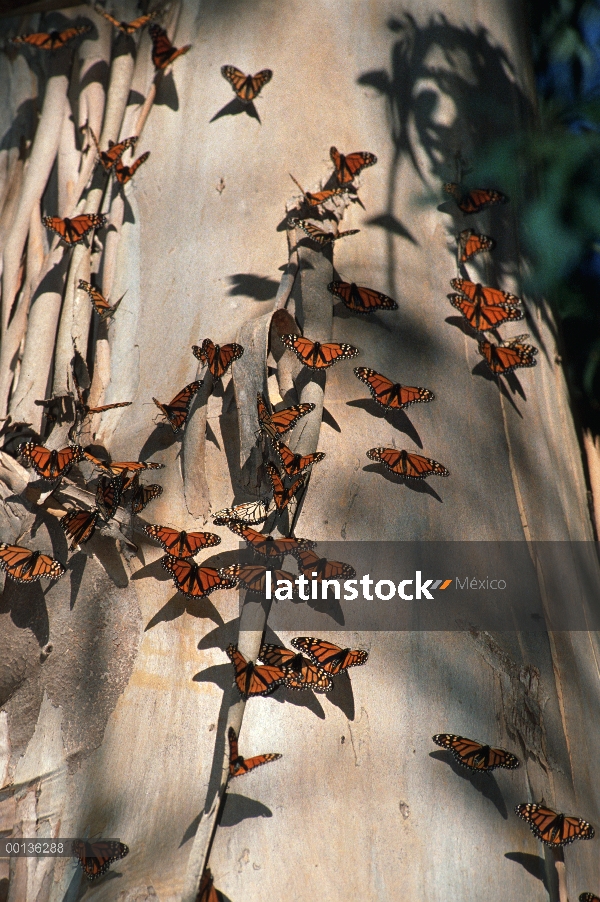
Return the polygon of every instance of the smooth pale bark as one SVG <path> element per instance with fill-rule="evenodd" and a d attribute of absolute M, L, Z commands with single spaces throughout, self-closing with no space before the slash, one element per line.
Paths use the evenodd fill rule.
<path fill-rule="evenodd" d="M 412 3 L 406 16 L 394 3 L 187 2 L 173 16 L 175 45 L 194 44 L 159 85 L 136 152 L 152 151 L 127 191 L 119 250 L 111 259 L 111 298 L 126 294 L 104 343 L 104 401 L 135 400 L 132 407 L 103 416 L 98 434 L 114 459 L 152 458 L 168 466 L 145 481 L 162 483 L 165 492 L 144 512 L 144 521 L 200 530 L 182 480 L 196 468 L 181 464 L 181 442 L 161 421 L 151 396 L 167 402 L 197 374 L 191 346 L 208 336 L 221 344 L 248 336 L 264 370 L 252 374 L 251 391 L 226 379 L 207 404 L 204 464 L 213 511 L 249 498 L 257 455 L 241 473 L 258 389 L 294 402 L 289 390 L 299 370 L 273 340 L 269 364 L 279 362 L 275 379 L 266 369 L 267 319 L 290 254 L 282 224 L 290 198 L 297 195 L 287 172 L 312 191 L 330 175 L 329 147 L 375 152 L 379 162 L 360 176 L 360 201 L 347 207 L 341 226 L 362 231 L 334 244 L 333 267 L 340 277 L 396 297 L 400 310 L 368 319 L 332 309 L 324 257 L 295 281 L 288 310 L 315 324 L 315 335 L 356 345 L 361 357 L 330 369 L 324 389 L 313 379 L 301 395 L 326 409 L 317 444 L 328 455 L 314 470 L 295 525 L 295 534 L 321 540 L 593 540 L 583 469 L 551 321 L 542 303 L 530 301 L 527 328 L 540 348 L 538 367 L 519 371 L 520 392 L 472 373 L 479 359 L 474 341 L 454 325 L 446 295 L 456 271 L 454 236 L 469 223 L 444 204 L 441 183 L 454 177 L 454 154 L 472 159 L 475 145 L 523 126 L 531 97 L 531 75 L 520 12 L 512 3 Z M 597 764 L 600 696 L 597 635 L 471 632 L 333 633 L 330 641 L 367 649 L 371 657 L 329 697 L 287 692 L 248 701 L 242 716 L 241 754 L 280 751 L 284 758 L 232 783 L 208 861 L 217 885 L 232 901 L 384 899 L 521 901 L 559 898 L 554 863 L 512 809 L 532 797 L 600 825 Z M 120 562 L 127 586 L 104 557 L 73 556 L 71 573 L 45 593 L 7 586 L 3 655 L 0 772 L 6 774 L 0 816 L 31 831 L 35 820 L 63 836 L 119 836 L 131 854 L 85 892 L 93 902 L 181 901 L 196 833 L 213 811 L 223 767 L 232 671 L 223 649 L 238 636 L 239 601 L 233 590 L 197 602 L 175 593 L 158 561 L 163 552 L 136 528 L 140 555 Z M 515 227 L 516 199 L 475 219 L 499 243 L 494 254 L 468 271 L 519 295 L 524 268 Z M 473 779 L 438 758 L 430 736 L 444 730 L 515 749 L 522 768 Z M 352 371 L 355 362 L 435 392 L 435 402 L 410 408 L 401 428 L 374 413 Z M 440 460 L 452 473 L 421 493 L 386 478 L 367 462 L 366 449 L 394 442 Z M 79 897 L 80 873 L 71 861 L 19 859 L 9 902 L 28 880 L 32 901 L 69 902 Z M 275 74 L 256 102 L 262 124 L 247 114 L 214 116 L 234 98 L 219 69 L 225 63 L 253 73 L 269 65 Z M 568 897 L 600 888 L 596 843 L 577 843 L 565 851 Z M 142 34 L 133 81 L 133 107 L 153 89 L 149 36 Z M 53 516 L 45 515 L 35 545 L 65 558 L 64 537 Z M 216 526 L 223 543 L 203 560 L 231 564 L 238 538 Z M 303 454 L 315 446 L 313 426 L 295 437 Z M 579 575 L 600 586 L 596 561 Z M 550 573 L 539 572 L 547 593 L 560 592 Z M 133 3 L 117 11 L 133 18 Z"/>

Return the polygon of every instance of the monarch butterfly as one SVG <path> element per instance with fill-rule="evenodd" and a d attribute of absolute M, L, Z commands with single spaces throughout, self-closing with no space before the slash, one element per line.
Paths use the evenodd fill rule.
<path fill-rule="evenodd" d="M 381 462 L 392 472 L 405 478 L 416 479 L 425 478 L 431 475 L 437 475 L 445 477 L 450 475 L 448 470 L 438 462 L 423 456 L 403 450 L 399 451 L 393 448 L 376 447 L 366 452 L 368 458 L 376 462 Z"/>
<path fill-rule="evenodd" d="M 322 190 L 316 193 L 306 192 L 304 190 L 297 180 L 290 174 L 290 176 L 301 192 L 306 202 L 310 206 L 318 206 L 322 204 L 333 196 L 349 193 L 349 188 L 345 187 L 338 187 L 331 189 Z"/>
<path fill-rule="evenodd" d="M 311 412 L 316 406 L 312 403 L 305 403 L 293 406 L 270 414 L 262 394 L 257 393 L 257 406 L 259 426 L 262 431 L 274 439 L 284 434 L 294 427 L 300 418 Z"/>
<path fill-rule="evenodd" d="M 247 502 L 217 511 L 213 515 L 213 522 L 217 525 L 226 525 L 227 521 L 232 520 L 236 520 L 248 524 L 258 524 L 266 520 L 270 512 L 270 503 L 267 499 L 255 501 Z"/>
<path fill-rule="evenodd" d="M 65 572 L 65 568 L 60 562 L 49 556 L 18 545 L 11 545 L 7 543 L 0 543 L 0 566 L 13 580 L 23 583 L 27 583 L 39 580 L 43 578 L 54 580 L 61 578 Z"/>
<path fill-rule="evenodd" d="M 235 644 L 230 644 L 225 651 L 234 665 L 236 685 L 241 696 L 245 699 L 256 696 L 266 696 L 275 690 L 286 678 L 286 673 L 283 668 L 269 665 L 259 665 L 246 660 Z"/>
<path fill-rule="evenodd" d="M 115 514 L 119 505 L 123 488 L 123 478 L 119 476 L 113 478 L 106 476 L 102 476 L 98 483 L 96 494 L 96 506 L 106 521 L 110 520 Z"/>
<path fill-rule="evenodd" d="M 403 385 L 399 383 L 394 383 L 386 377 L 367 367 L 357 367 L 353 369 L 357 378 L 366 384 L 374 400 L 381 406 L 388 409 L 402 409 L 415 403 L 432 401 L 436 397 L 428 389 Z"/>
<path fill-rule="evenodd" d="M 496 205 L 507 201 L 507 197 L 500 192 L 492 189 L 474 189 L 470 191 L 463 192 L 458 184 L 450 182 L 443 185 L 443 190 L 454 198 L 460 210 L 465 214 L 476 213 L 487 206 Z"/>
<path fill-rule="evenodd" d="M 436 744 L 451 751 L 458 763 L 475 771 L 490 771 L 498 767 L 513 769 L 519 767 L 519 761 L 517 757 L 501 748 L 494 748 L 454 734 L 437 734 L 432 737 Z"/>
<path fill-rule="evenodd" d="M 144 526 L 144 531 L 158 542 L 168 554 L 175 558 L 187 558 L 192 557 L 205 547 L 213 547 L 221 543 L 221 538 L 217 535 L 207 532 L 190 532 L 180 531 L 156 524 Z"/>
<path fill-rule="evenodd" d="M 594 894 L 589 892 L 584 892 L 579 895 L 579 902 L 600 902 L 600 898 Z"/>
<path fill-rule="evenodd" d="M 340 232 L 339 230 L 333 231 L 327 231 L 322 229 L 309 221 L 292 217 L 289 221 L 290 226 L 302 229 L 310 239 L 322 247 L 339 239 L 345 237 L 358 233 L 361 230 L 355 229 Z"/>
<path fill-rule="evenodd" d="M 191 47 L 191 43 L 180 48 L 176 48 L 169 39 L 165 30 L 157 24 L 154 23 L 150 26 L 149 31 L 152 41 L 152 61 L 157 71 L 166 69 L 172 63 L 180 56 L 188 52 Z"/>
<path fill-rule="evenodd" d="M 84 456 L 84 451 L 82 447 L 74 444 L 59 450 L 50 450 L 33 442 L 25 442 L 18 446 L 17 453 L 29 461 L 39 476 L 47 480 L 51 480 L 64 476 L 70 469 L 73 464 L 82 460 Z"/>
<path fill-rule="evenodd" d="M 484 251 L 491 250 L 495 247 L 495 243 L 494 239 L 488 236 L 478 233 L 473 229 L 466 229 L 461 231 L 457 239 L 457 253 L 459 263 L 464 263 L 476 255 Z"/>
<path fill-rule="evenodd" d="M 351 183 L 356 176 L 365 168 L 369 167 L 377 163 L 377 157 L 373 154 L 369 152 L 354 152 L 346 156 L 340 153 L 333 145 L 330 149 L 330 156 L 335 167 L 337 180 L 340 185 L 345 185 Z"/>
<path fill-rule="evenodd" d="M 328 368 L 341 359 L 349 359 L 355 357 L 360 353 L 358 349 L 348 344 L 331 342 L 322 344 L 317 341 L 313 341 L 308 338 L 294 334 L 280 335 L 282 342 L 287 348 L 295 353 L 298 358 L 305 366 L 316 370 Z"/>
<path fill-rule="evenodd" d="M 148 159 L 151 152 L 147 151 L 129 165 L 125 165 L 119 158 L 115 166 L 115 174 L 119 183 L 123 185 L 130 181 L 139 167 Z"/>
<path fill-rule="evenodd" d="M 124 475 L 129 471 L 134 472 L 150 469 L 156 469 L 165 468 L 163 463 L 135 461 L 103 461 L 93 455 L 87 451 L 83 451 L 83 457 L 92 463 L 107 475 L 111 475 L 115 476 Z"/>
<path fill-rule="evenodd" d="M 270 479 L 274 495 L 273 499 L 278 512 L 282 513 L 304 485 L 304 476 L 299 476 L 290 487 L 285 487 L 280 474 L 276 467 L 271 463 L 267 461 L 265 468 Z"/>
<path fill-rule="evenodd" d="M 48 33 L 34 33 L 18 36 L 12 39 L 12 43 L 17 44 L 26 43 L 39 49 L 48 50 L 55 50 L 63 47 L 79 35 L 89 32 L 92 28 L 91 24 L 68 28 L 61 32 L 55 31 Z"/>
<path fill-rule="evenodd" d="M 302 653 L 296 653 L 285 648 L 270 644 L 262 644 L 259 653 L 259 659 L 265 663 L 283 668 L 287 673 L 285 684 L 288 688 L 299 690 L 310 689 L 316 692 L 329 692 L 333 687 L 333 683 L 324 671 L 315 664 L 303 657 Z"/>
<path fill-rule="evenodd" d="M 368 659 L 368 651 L 358 649 L 342 648 L 319 638 L 307 637 L 297 637 L 291 640 L 292 646 L 308 655 L 322 670 L 331 675 L 336 675 L 351 667 L 364 665 Z"/>
<path fill-rule="evenodd" d="M 520 817 L 528 822 L 532 831 L 536 837 L 548 845 L 554 847 L 566 845 L 577 839 L 592 839 L 595 834 L 594 828 L 585 820 L 559 813 L 541 804 L 530 803 L 516 805 L 515 811 Z"/>
<path fill-rule="evenodd" d="M 214 885 L 213 879 L 210 868 L 206 867 L 202 876 L 198 893 L 197 902 L 220 902 L 220 900 Z"/>
<path fill-rule="evenodd" d="M 99 161 L 106 172 L 111 172 L 127 148 L 134 147 L 138 140 L 137 136 L 129 137 L 120 142 L 116 143 L 111 140 L 108 141 L 108 151 L 102 151 L 97 138 L 93 130 L 88 125 L 88 130 L 92 137 L 99 157 Z"/>
<path fill-rule="evenodd" d="M 320 582 L 324 579 L 350 579 L 355 577 L 356 573 L 353 567 L 345 563 L 337 561 L 330 561 L 324 558 L 320 558 L 316 553 L 309 549 L 298 548 L 293 553 L 299 563 L 302 574 L 311 572 L 313 580 Z"/>
<path fill-rule="evenodd" d="M 167 554 L 162 560 L 163 567 L 172 576 L 174 585 L 178 591 L 192 598 L 198 598 L 205 597 L 217 590 L 235 588 L 235 580 L 224 574 L 222 570 L 216 568 L 199 566 L 193 562 Z"/>
<path fill-rule="evenodd" d="M 235 579 L 247 590 L 251 592 L 261 593 L 265 591 L 267 567 L 253 564 L 244 565 L 234 564 L 222 570 L 225 574 Z M 295 576 L 290 572 L 278 569 L 272 570 L 268 569 L 271 574 L 272 584 L 277 585 L 278 580 L 286 580 L 293 583 Z"/>
<path fill-rule="evenodd" d="M 361 314 L 368 314 L 377 312 L 381 310 L 398 310 L 398 305 L 394 300 L 385 294 L 369 288 L 357 286 L 356 284 L 339 281 L 332 281 L 327 286 L 329 291 L 340 298 L 348 309 Z"/>
<path fill-rule="evenodd" d="M 214 379 L 219 379 L 224 375 L 231 364 L 242 356 L 244 352 L 244 347 L 234 343 L 222 346 L 216 345 L 208 338 L 203 341 L 202 347 L 196 346 L 192 347 L 193 352 L 196 357 L 207 365 Z"/>
<path fill-rule="evenodd" d="M 479 352 L 484 358 L 489 367 L 494 374 L 505 374 L 517 368 L 535 366 L 537 362 L 534 355 L 537 354 L 538 349 L 531 345 L 523 343 L 522 339 L 528 336 L 523 335 L 497 345 L 488 341 L 480 342 L 478 346 Z"/>
<path fill-rule="evenodd" d="M 137 30 L 145 25 L 160 14 L 160 10 L 155 10 L 149 14 L 143 15 L 130 22 L 119 21 L 100 6 L 96 4 L 95 11 L 102 16 L 121 32 L 127 35 L 132 35 Z"/>
<path fill-rule="evenodd" d="M 124 844 L 115 840 L 102 840 L 91 842 L 76 839 L 72 843 L 72 853 L 79 861 L 87 878 L 91 880 L 97 879 L 107 871 L 112 863 L 125 857 L 129 852 L 129 848 Z"/>
<path fill-rule="evenodd" d="M 101 293 L 88 282 L 80 278 L 78 285 L 78 289 L 86 292 L 89 296 L 94 310 L 99 317 L 101 322 L 113 316 L 121 301 L 124 295 L 113 305 L 111 306 Z"/>
<path fill-rule="evenodd" d="M 499 289 L 492 288 L 460 278 L 450 280 L 451 287 L 460 292 L 475 304 L 478 300 L 483 305 L 507 305 L 516 306 L 522 303 L 520 298 L 513 294 Z"/>
<path fill-rule="evenodd" d="M 84 214 L 73 217 L 72 219 L 46 216 L 42 217 L 42 222 L 45 227 L 57 233 L 65 244 L 70 247 L 83 241 L 87 234 L 92 230 L 103 227 L 106 222 L 106 216 L 103 214 Z"/>
<path fill-rule="evenodd" d="M 145 485 L 140 483 L 138 473 L 135 473 L 132 479 L 125 485 L 132 488 L 131 506 L 133 514 L 138 514 L 154 499 L 163 494 L 163 487 L 157 484 L 151 484 Z"/>
<path fill-rule="evenodd" d="M 300 547 L 313 547 L 314 543 L 306 539 L 291 537 L 284 537 L 275 539 L 270 535 L 260 533 L 251 527 L 237 521 L 230 521 L 226 524 L 231 531 L 242 537 L 253 550 L 267 558 L 278 558 L 290 553 Z"/>
<path fill-rule="evenodd" d="M 498 305 L 487 304 L 480 298 L 473 302 L 457 294 L 449 294 L 448 298 L 454 307 L 459 310 L 469 324 L 475 331 L 482 332 L 495 329 L 502 323 L 510 321 L 517 321 L 523 319 L 523 313 L 515 306 L 503 303 Z"/>
<path fill-rule="evenodd" d="M 238 99 L 243 103 L 250 103 L 256 98 L 264 86 L 271 80 L 273 73 L 271 69 L 265 69 L 260 71 L 254 75 L 246 75 L 241 71 L 235 67 L 228 65 L 221 66 L 221 73 L 224 78 L 229 81 Z"/>
<path fill-rule="evenodd" d="M 298 475 L 302 473 L 314 464 L 323 460 L 325 456 L 325 452 L 317 452 L 303 456 L 298 454 L 294 454 L 283 442 L 277 439 L 272 439 L 272 444 L 281 461 L 287 475 L 291 477 Z"/>
<path fill-rule="evenodd" d="M 172 400 L 169 404 L 161 404 L 155 397 L 151 398 L 169 422 L 175 434 L 186 424 L 192 399 L 202 385 L 203 381 L 194 381 L 183 388 Z"/>
<path fill-rule="evenodd" d="M 69 545 L 70 550 L 75 550 L 90 539 L 94 532 L 100 512 L 98 509 L 91 511 L 78 509 L 76 508 L 62 517 L 59 522 L 66 535 Z"/>
<path fill-rule="evenodd" d="M 107 411 L 112 409 L 123 408 L 129 406 L 131 406 L 132 402 L 117 402 L 110 404 L 104 405 L 97 407 L 89 407 L 86 405 L 81 405 L 82 418 Z"/>
<path fill-rule="evenodd" d="M 232 778 L 245 774 L 257 767 L 278 759 L 283 756 L 278 753 L 268 753 L 246 759 L 239 755 L 237 734 L 232 726 L 228 731 L 229 748 L 230 752 L 229 759 L 229 776 Z"/>

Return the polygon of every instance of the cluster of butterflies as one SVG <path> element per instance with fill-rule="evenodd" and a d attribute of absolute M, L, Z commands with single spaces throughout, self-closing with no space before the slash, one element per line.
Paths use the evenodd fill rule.
<path fill-rule="evenodd" d="M 520 307 L 521 299 L 514 294 L 482 285 L 462 278 L 454 278 L 450 283 L 457 293 L 449 294 L 448 299 L 464 318 L 472 330 L 479 334 L 478 349 L 493 374 L 497 376 L 507 374 L 518 368 L 536 366 L 537 348 L 525 342 L 529 335 L 523 334 L 496 344 L 483 336 L 485 332 L 494 332 L 502 323 L 523 320 L 523 313 Z M 457 183 L 445 183 L 444 190 L 454 198 L 460 210 L 465 214 L 474 214 L 487 207 L 506 202 L 507 198 L 501 192 L 490 189 L 476 189 L 463 193 Z M 457 239 L 457 256 L 459 267 L 481 252 L 492 250 L 495 245 L 495 240 L 470 228 L 461 231 Z"/>
<path fill-rule="evenodd" d="M 592 839 L 595 834 L 594 828 L 586 821 L 580 818 L 557 812 L 540 803 L 523 803 L 516 806 L 515 813 L 527 822 L 535 836 L 550 847 L 555 848 L 569 844 L 578 839 Z M 436 744 L 450 751 L 459 764 L 476 772 L 490 772 L 496 768 L 516 769 L 520 763 L 517 757 L 504 749 L 492 747 L 458 735 L 442 733 L 432 737 Z M 591 902 L 598 898 L 588 893 L 579 896 L 581 902 Z"/>

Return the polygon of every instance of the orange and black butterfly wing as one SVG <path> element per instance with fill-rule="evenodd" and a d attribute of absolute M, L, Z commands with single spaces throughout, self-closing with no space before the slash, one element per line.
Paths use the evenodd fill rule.
<path fill-rule="evenodd" d="M 314 464 L 323 460 L 325 456 L 325 452 L 316 452 L 312 454 L 303 456 L 293 453 L 283 442 L 278 439 L 273 439 L 272 443 L 275 450 L 280 459 L 285 471 L 288 476 L 292 477 L 300 474 Z"/>
<path fill-rule="evenodd" d="M 162 404 L 155 398 L 152 399 L 162 412 L 169 422 L 174 432 L 179 431 L 186 423 L 192 399 L 202 385 L 202 381 L 194 381 L 183 388 L 172 400 L 169 404 Z"/>
<path fill-rule="evenodd" d="M 318 206 L 322 204 L 327 200 L 334 196 L 338 196 L 349 192 L 348 187 L 340 187 L 342 186 L 331 189 L 327 189 L 317 192 L 312 193 L 310 192 L 303 193 L 307 203 L 311 206 Z"/>
<path fill-rule="evenodd" d="M 67 539 L 71 550 L 75 550 L 90 539 L 95 529 L 100 512 L 97 510 L 90 511 L 86 510 L 74 509 L 61 518 L 60 524 L 65 533 Z"/>
<path fill-rule="evenodd" d="M 403 450 L 379 447 L 367 450 L 367 457 L 374 461 L 382 463 L 392 472 L 405 478 L 425 478 L 430 475 L 449 476 L 449 471 L 437 461 Z"/>
<path fill-rule="evenodd" d="M 108 173 L 113 169 L 127 148 L 134 147 L 137 142 L 137 136 L 133 136 L 125 139 L 119 143 L 109 142 L 109 147 L 107 151 L 99 151 L 101 164 Z"/>
<path fill-rule="evenodd" d="M 505 195 L 500 192 L 493 189 L 475 189 L 462 193 L 460 186 L 456 183 L 445 183 L 443 189 L 454 198 L 460 210 L 465 214 L 473 214 L 488 206 L 504 203 L 507 199 Z"/>
<path fill-rule="evenodd" d="M 138 475 L 135 474 L 132 484 L 133 491 L 131 499 L 132 512 L 135 514 L 141 513 L 150 502 L 163 493 L 163 488 L 158 484 L 152 484 L 144 485 L 139 483 Z"/>
<path fill-rule="evenodd" d="M 532 346 L 524 345 L 525 346 L 496 345 L 488 341 L 478 343 L 479 351 L 494 374 L 499 375 L 508 373 L 517 368 L 535 366 L 537 362 L 531 350 Z"/>
<path fill-rule="evenodd" d="M 299 690 L 308 689 L 318 692 L 327 692 L 333 688 L 333 684 L 325 672 L 315 664 L 305 658 L 301 654 L 290 651 L 284 647 L 268 644 L 262 644 L 259 654 L 260 660 L 272 665 L 284 668 L 287 673 L 285 684 L 288 688 Z"/>
<path fill-rule="evenodd" d="M 464 229 L 457 238 L 458 256 L 459 263 L 464 263 L 481 252 L 492 250 L 495 246 L 495 241 L 491 237 L 477 233 L 474 229 Z"/>
<path fill-rule="evenodd" d="M 345 185 L 351 183 L 356 176 L 364 169 L 377 163 L 377 158 L 374 154 L 367 152 L 355 152 L 345 156 L 332 146 L 330 149 L 330 156 L 335 167 L 337 180 L 340 185 Z"/>
<path fill-rule="evenodd" d="M 283 435 L 295 426 L 299 419 L 314 410 L 315 405 L 311 403 L 305 403 L 293 406 L 277 412 L 270 413 L 260 392 L 257 396 L 257 405 L 259 424 L 260 428 L 274 438 L 279 435 Z"/>
<path fill-rule="evenodd" d="M 190 532 L 180 531 L 155 524 L 144 526 L 145 531 L 152 537 L 156 539 L 169 554 L 177 558 L 185 558 L 194 556 L 198 551 L 205 547 L 212 547 L 220 544 L 221 538 L 214 534 L 206 532 Z"/>
<path fill-rule="evenodd" d="M 139 167 L 147 160 L 150 154 L 150 151 L 146 151 L 130 165 L 126 165 L 119 159 L 115 166 L 115 174 L 119 183 L 123 185 L 130 181 Z"/>
<path fill-rule="evenodd" d="M 246 661 L 235 645 L 231 645 L 225 650 L 234 666 L 236 686 L 243 698 L 268 695 L 273 691 L 285 680 L 286 674 L 282 668 L 269 665 L 257 665 L 250 661 Z"/>
<path fill-rule="evenodd" d="M 520 298 L 512 293 L 482 285 L 462 278 L 455 278 L 449 281 L 452 287 L 467 297 L 470 301 L 484 305 L 499 305 L 518 306 L 522 303 Z"/>
<path fill-rule="evenodd" d="M 15 581 L 25 583 L 33 582 L 43 578 L 54 580 L 59 579 L 66 572 L 64 566 L 58 561 L 47 555 L 16 545 L 11 545 L 7 543 L 0 543 L 0 566 Z"/>
<path fill-rule="evenodd" d="M 516 307 L 507 304 L 499 305 L 491 305 L 483 304 L 479 301 L 473 302 L 456 294 L 447 295 L 454 307 L 459 310 L 469 324 L 475 331 L 482 332 L 496 329 L 502 323 L 510 321 L 517 321 L 523 319 L 523 313 Z"/>
<path fill-rule="evenodd" d="M 576 839 L 590 839 L 594 837 L 595 831 L 591 824 L 580 818 L 568 816 L 536 803 L 527 803 L 516 806 L 516 813 L 522 818 L 528 822 L 533 832 L 540 840 L 549 845 L 555 847 L 569 844 Z"/>
<path fill-rule="evenodd" d="M 306 366 L 312 369 L 322 369 L 330 367 L 339 360 L 352 358 L 358 355 L 359 351 L 351 345 L 342 343 L 319 343 L 295 334 L 287 334 L 280 336 L 282 342 L 289 350 L 293 351 L 301 362 Z"/>
<path fill-rule="evenodd" d="M 230 727 L 228 732 L 228 736 L 230 751 L 229 773 L 231 778 L 245 774 L 257 767 L 283 757 L 278 753 L 269 753 L 245 759 L 239 754 L 237 737 L 234 728 Z"/>
<path fill-rule="evenodd" d="M 68 28 L 61 32 L 56 31 L 49 33 L 35 33 L 16 37 L 12 39 L 13 44 L 26 43 L 39 49 L 50 50 L 60 49 L 76 37 L 91 30 L 92 26 L 90 24 Z"/>
<path fill-rule="evenodd" d="M 166 31 L 157 24 L 152 24 L 149 30 L 153 45 L 152 52 L 152 60 L 157 70 L 163 70 L 180 56 L 186 53 L 191 47 L 191 45 L 186 45 L 180 48 L 176 48 L 171 42 L 168 37 Z"/>
<path fill-rule="evenodd" d="M 123 843 L 116 841 L 102 841 L 90 842 L 82 840 L 74 840 L 72 844 L 72 853 L 79 861 L 87 878 L 91 880 L 97 879 L 107 871 L 112 863 L 125 857 L 129 852 L 129 848 Z"/>
<path fill-rule="evenodd" d="M 194 598 L 204 597 L 219 589 L 233 588 L 236 580 L 225 575 L 216 568 L 206 567 L 200 567 L 192 562 L 168 555 L 162 561 L 165 569 L 172 575 L 174 584 L 179 591 L 188 596 Z"/>
<path fill-rule="evenodd" d="M 330 561 L 325 558 L 321 558 L 311 550 L 302 548 L 298 548 L 293 553 L 299 563 L 302 573 L 310 573 L 313 579 L 320 581 L 324 579 L 350 579 L 356 577 L 356 572 L 352 566 L 342 562 L 336 561 Z"/>
<path fill-rule="evenodd" d="M 382 293 L 369 288 L 358 286 L 354 283 L 347 283 L 339 281 L 333 281 L 328 284 L 328 289 L 331 293 L 340 298 L 348 309 L 363 314 L 368 314 L 384 310 L 398 310 L 398 304 L 390 297 Z"/>
<path fill-rule="evenodd" d="M 112 314 L 113 310 L 111 306 L 101 293 L 89 283 L 81 278 L 78 283 L 78 288 L 85 291 L 89 296 L 93 307 L 102 322 Z"/>
<path fill-rule="evenodd" d="M 313 547 L 315 543 L 306 539 L 290 537 L 275 539 L 272 536 L 260 533 L 251 527 L 236 521 L 230 521 L 226 524 L 229 529 L 242 537 L 254 551 L 268 558 L 278 558 L 291 553 L 299 547 Z"/>
<path fill-rule="evenodd" d="M 280 513 L 288 506 L 290 502 L 301 489 L 305 481 L 303 476 L 299 476 L 291 486 L 285 487 L 279 471 L 271 462 L 267 462 L 265 467 L 273 488 L 273 498 L 277 509 Z"/>
<path fill-rule="evenodd" d="M 374 400 L 383 407 L 391 409 L 402 409 L 414 403 L 432 401 L 435 397 L 433 393 L 427 389 L 418 387 L 406 386 L 393 382 L 386 377 L 367 367 L 357 367 L 353 370 L 357 378 L 366 384 Z"/>
<path fill-rule="evenodd" d="M 42 217 L 42 222 L 45 227 L 57 233 L 67 246 L 72 246 L 81 242 L 89 232 L 97 228 L 101 228 L 106 223 L 106 216 L 103 214 L 82 214 L 71 219 L 46 216 Z"/>
<path fill-rule="evenodd" d="M 215 379 L 220 379 L 226 372 L 229 367 L 233 362 L 241 357 L 244 351 L 243 347 L 234 343 L 222 346 L 216 345 L 209 339 L 205 339 L 202 346 L 202 351 L 204 359 L 207 363 L 209 370 Z"/>
<path fill-rule="evenodd" d="M 290 641 L 294 647 L 303 652 L 323 670 L 328 674 L 335 675 L 351 667 L 364 665 L 368 659 L 368 652 L 360 649 L 343 649 L 338 646 L 321 639 L 312 637 L 296 637 Z"/>
<path fill-rule="evenodd" d="M 25 442 L 19 446 L 18 453 L 27 459 L 42 478 L 50 480 L 64 476 L 69 470 L 73 464 L 83 459 L 84 454 L 82 446 L 74 444 L 60 450 L 49 450 L 32 442 Z"/>
<path fill-rule="evenodd" d="M 103 518 L 107 521 L 114 517 L 120 502 L 123 489 L 123 480 L 121 476 L 112 477 L 102 476 L 98 483 L 96 494 L 96 506 L 100 512 Z"/>
<path fill-rule="evenodd" d="M 490 771 L 498 767 L 513 769 L 519 766 L 518 758 L 505 750 L 482 744 L 470 739 L 452 734 L 437 734 L 432 738 L 435 743 L 451 751 L 456 759 L 460 764 L 473 770 L 484 771 Z"/>
<path fill-rule="evenodd" d="M 213 879 L 210 868 L 205 867 L 201 880 L 197 898 L 197 902 L 220 902 L 220 897 L 215 889 Z"/>
<path fill-rule="evenodd" d="M 266 69 L 260 71 L 254 75 L 246 75 L 240 70 L 235 67 L 228 65 L 224 65 L 221 69 L 221 73 L 224 78 L 230 82 L 238 98 L 244 103 L 252 102 L 258 95 L 263 87 L 271 80 L 273 74 L 272 70 Z"/>

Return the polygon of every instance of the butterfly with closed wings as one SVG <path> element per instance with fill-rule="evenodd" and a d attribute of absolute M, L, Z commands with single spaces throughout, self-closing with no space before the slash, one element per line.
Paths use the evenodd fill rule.
<path fill-rule="evenodd" d="M 180 48 L 176 48 L 169 39 L 165 30 L 154 22 L 150 27 L 149 31 L 152 41 L 152 60 L 157 72 L 164 70 L 179 57 L 188 52 L 191 48 L 191 43 Z"/>
<path fill-rule="evenodd" d="M 90 283 L 80 278 L 78 284 L 78 289 L 86 292 L 89 296 L 94 310 L 101 322 L 103 322 L 114 315 L 124 296 L 118 299 L 115 304 L 111 306 L 98 289 L 94 288 Z"/>
<path fill-rule="evenodd" d="M 291 227 L 302 229 L 311 240 L 321 247 L 324 247 L 333 242 L 341 238 L 356 234 L 361 230 L 355 229 L 344 231 L 327 231 L 307 220 L 295 218 L 290 218 L 288 222 Z"/>
<path fill-rule="evenodd" d="M 229 777 L 232 778 L 246 774 L 257 767 L 279 759 L 283 756 L 278 753 L 267 753 L 249 758 L 245 759 L 239 752 L 237 735 L 233 727 L 230 727 L 228 731 L 229 751 Z"/>

